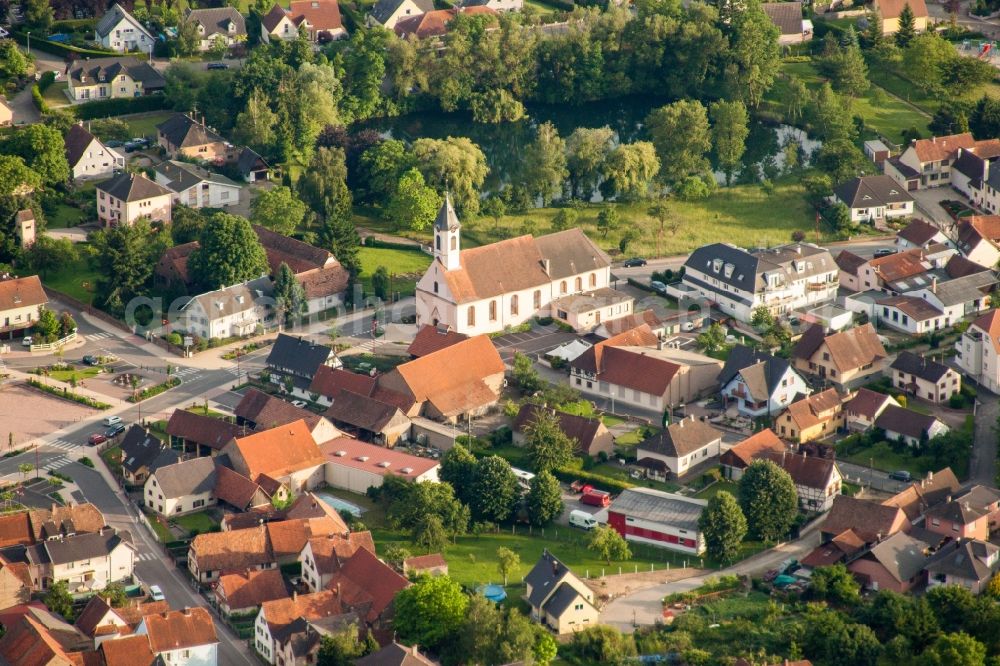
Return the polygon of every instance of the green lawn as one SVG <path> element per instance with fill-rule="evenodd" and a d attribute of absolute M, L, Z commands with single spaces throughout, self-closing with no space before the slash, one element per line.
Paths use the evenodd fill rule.
<path fill-rule="evenodd" d="M 592 474 L 597 474 L 616 481 L 628 483 L 638 487 L 646 487 L 666 492 L 675 492 L 680 489 L 680 485 L 672 482 L 660 482 L 641 478 L 636 480 L 630 476 L 628 467 L 623 466 L 616 462 L 610 462 L 597 465 L 588 471 Z"/>
<path fill-rule="evenodd" d="M 100 369 L 95 367 L 86 367 L 82 368 L 75 368 L 71 370 L 56 370 L 49 373 L 50 377 L 58 381 L 69 383 L 73 380 L 77 382 L 95 377 L 99 374 Z"/>
<path fill-rule="evenodd" d="M 661 430 L 652 426 L 642 426 L 616 438 L 614 443 L 618 446 L 626 447 L 638 445 L 650 435 L 646 433 L 655 433 Z"/>
<path fill-rule="evenodd" d="M 43 92 L 42 96 L 45 102 L 51 107 L 55 108 L 69 106 L 70 102 L 66 94 L 68 87 L 68 83 L 64 81 L 56 82 L 51 85 Z"/>
<path fill-rule="evenodd" d="M 614 415 L 606 414 L 601 415 L 601 419 L 605 426 L 609 428 L 619 425 L 623 424 L 627 421 L 623 418 Z"/>
<path fill-rule="evenodd" d="M 702 499 L 709 500 L 720 492 L 726 491 L 738 497 L 738 484 L 734 482 L 725 480 L 717 482 L 695 494 L 694 497 L 698 499 Z"/>
<path fill-rule="evenodd" d="M 117 478 L 120 474 L 121 468 L 121 448 L 117 446 L 103 450 L 100 455 L 101 457 L 107 465 L 113 476 Z"/>
<path fill-rule="evenodd" d="M 174 536 L 164 525 L 160 523 L 156 514 L 145 507 L 143 507 L 143 511 L 147 519 L 161 543 L 167 543 L 175 540 Z"/>
<path fill-rule="evenodd" d="M 380 373 L 390 371 L 400 364 L 410 360 L 408 356 L 377 356 L 370 354 L 354 354 L 341 357 L 345 368 L 354 372 L 365 373 L 369 371 L 373 367 Z M 367 367 L 361 367 L 366 363 Z"/>
<path fill-rule="evenodd" d="M 84 213 L 81 209 L 64 203 L 58 203 L 54 213 L 47 215 L 46 220 L 46 227 L 49 229 L 63 229 L 73 227 L 83 222 Z"/>
<path fill-rule="evenodd" d="M 218 527 L 219 523 L 213 519 L 205 512 L 198 512 L 177 517 L 170 520 L 190 532 L 207 533 Z"/>
<path fill-rule="evenodd" d="M 402 296 L 413 295 L 415 288 L 416 282 L 425 272 L 431 261 L 431 257 L 418 249 L 408 250 L 392 248 L 360 247 L 359 256 L 361 264 L 361 273 L 360 280 L 368 293 L 371 289 L 371 278 L 378 267 L 383 266 L 387 269 L 392 277 L 390 289 L 394 292 L 400 292 Z"/>
<path fill-rule="evenodd" d="M 541 15 L 548 15 L 560 11 L 555 7 L 546 3 L 542 0 L 525 0 L 524 5 L 527 7 L 531 7 Z"/>
<path fill-rule="evenodd" d="M 870 463 L 875 469 L 888 472 L 900 470 L 910 471 L 915 478 L 923 474 L 919 457 L 913 457 L 907 449 L 901 453 L 895 453 L 888 442 L 880 442 L 875 445 L 853 453 L 842 456 L 838 454 L 838 458 L 867 467 Z"/>
<path fill-rule="evenodd" d="M 89 305 L 93 303 L 97 281 L 100 277 L 99 273 L 90 266 L 86 259 L 79 259 L 64 266 L 58 272 L 51 272 L 41 277 L 45 285 L 68 295 Z"/>
<path fill-rule="evenodd" d="M 152 113 L 121 116 L 118 118 L 128 124 L 131 136 L 136 137 L 155 137 L 157 133 L 156 126 L 174 114 L 170 112 L 157 112 Z"/>

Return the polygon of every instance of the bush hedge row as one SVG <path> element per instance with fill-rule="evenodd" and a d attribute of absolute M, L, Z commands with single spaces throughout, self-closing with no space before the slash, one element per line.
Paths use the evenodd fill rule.
<path fill-rule="evenodd" d="M 553 471 L 553 475 L 558 479 L 565 482 L 570 482 L 578 480 L 594 484 L 600 489 L 615 492 L 621 492 L 635 486 L 629 483 L 597 474 L 581 470 L 562 468 Z"/>
<path fill-rule="evenodd" d="M 27 381 L 28 385 L 57 397 L 69 400 L 95 409 L 102 410 L 110 409 L 111 405 L 103 402 L 100 402 L 86 396 L 68 391 L 68 387 L 61 388 L 44 384 L 38 380 L 30 378 Z"/>
<path fill-rule="evenodd" d="M 164 95 L 153 95 L 140 97 L 110 99 L 91 101 L 71 108 L 77 117 L 83 120 L 88 120 L 137 113 L 166 110 L 171 108 L 171 100 Z"/>
<path fill-rule="evenodd" d="M 114 57 L 122 54 L 108 50 L 87 49 L 48 40 L 35 36 L 31 41 L 31 45 L 41 51 L 66 58 L 71 56 L 76 57 Z M 10 35 L 20 44 L 27 45 L 28 37 L 24 32 L 15 31 Z M 144 58 L 145 54 L 129 54 L 137 57 Z"/>

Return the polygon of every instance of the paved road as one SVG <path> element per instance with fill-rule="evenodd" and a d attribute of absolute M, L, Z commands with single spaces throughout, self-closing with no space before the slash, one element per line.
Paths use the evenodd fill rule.
<path fill-rule="evenodd" d="M 970 464 L 970 473 L 969 484 L 983 484 L 991 487 L 996 486 L 998 434 L 996 428 L 1000 414 L 1000 400 L 980 386 L 976 409 L 974 441 Z"/>
<path fill-rule="evenodd" d="M 876 490 L 894 494 L 899 492 L 911 484 L 893 480 L 888 477 L 888 472 L 849 462 L 838 460 L 837 464 L 847 481 L 872 488 Z"/>

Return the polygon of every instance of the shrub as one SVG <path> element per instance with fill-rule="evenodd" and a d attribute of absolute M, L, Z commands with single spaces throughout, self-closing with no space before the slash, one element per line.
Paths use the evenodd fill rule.
<path fill-rule="evenodd" d="M 118 98 L 92 101 L 73 107 L 77 117 L 84 120 L 144 112 L 165 110 L 171 108 L 171 101 L 166 95 L 153 95 L 133 98 Z"/>
<path fill-rule="evenodd" d="M 965 397 L 960 393 L 955 393 L 950 396 L 949 401 L 949 407 L 956 409 L 961 409 L 965 404 Z"/>
<path fill-rule="evenodd" d="M 31 89 L 31 94 L 32 100 L 37 109 L 43 114 L 48 112 L 48 106 L 43 98 L 38 84 L 34 84 Z"/>
<path fill-rule="evenodd" d="M 804 231 L 800 230 L 796 230 L 792 232 L 791 238 L 793 242 L 802 242 L 806 236 Z"/>
<path fill-rule="evenodd" d="M 95 464 L 91 458 L 85 456 L 80 458 L 78 462 L 83 465 L 90 468 L 94 468 Z"/>

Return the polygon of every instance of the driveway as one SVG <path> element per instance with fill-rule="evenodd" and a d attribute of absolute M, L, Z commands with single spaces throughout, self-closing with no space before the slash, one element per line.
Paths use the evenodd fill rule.
<path fill-rule="evenodd" d="M 940 201 L 955 200 L 968 203 L 968 199 L 950 187 L 937 187 L 928 189 L 909 192 L 915 200 L 917 212 L 928 220 L 935 223 L 947 233 L 955 224 L 953 219 L 940 205 Z"/>
<path fill-rule="evenodd" d="M 970 484 L 980 484 L 992 487 L 996 485 L 996 469 L 998 438 L 996 428 L 1000 414 L 1000 401 L 992 394 L 980 387 L 975 416 L 975 425 L 973 449 L 970 461 Z"/>

